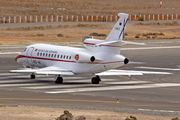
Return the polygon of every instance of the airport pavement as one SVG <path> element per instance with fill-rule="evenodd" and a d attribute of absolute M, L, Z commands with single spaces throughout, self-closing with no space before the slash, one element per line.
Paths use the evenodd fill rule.
<path fill-rule="evenodd" d="M 180 56 L 179 54 L 180 44 L 179 40 L 153 40 L 149 41 L 144 41 L 148 44 L 144 46 L 136 45 L 123 45 L 121 53 L 132 61 L 130 64 L 124 66 L 116 69 L 127 70 L 131 70 L 161 72 L 161 74 L 145 74 L 142 76 L 111 76 L 101 77 L 102 81 L 99 85 L 92 85 L 90 81 L 92 75 L 64 76 L 64 84 L 58 85 L 53 82 L 53 76 L 48 76 L 38 75 L 36 80 L 30 80 L 28 74 L 20 74 L 8 73 L 9 70 L 14 69 L 21 67 L 21 65 L 19 65 L 14 61 L 14 57 L 18 54 L 15 52 L 19 52 L 23 49 L 19 47 L 13 48 L 13 46 L 4 46 L 0 55 L 0 104 L 13 104 L 22 105 L 41 106 L 64 107 L 76 108 L 85 109 L 98 109 L 120 111 L 123 109 L 129 109 L 124 112 L 129 112 L 127 111 L 138 113 L 138 111 L 142 111 L 140 113 L 149 111 L 148 114 L 152 113 L 153 110 L 155 115 L 158 111 L 160 115 L 166 114 L 164 115 L 180 115 L 180 96 L 179 92 L 180 88 L 180 67 L 179 69 L 180 61 Z M 77 43 L 69 43 L 70 46 L 82 45 L 83 44 Z M 136 112 L 131 110 L 137 110 Z"/>

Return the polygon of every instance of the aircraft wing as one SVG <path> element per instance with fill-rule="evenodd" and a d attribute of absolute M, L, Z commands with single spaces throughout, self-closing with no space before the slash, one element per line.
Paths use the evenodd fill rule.
<path fill-rule="evenodd" d="M 22 68 L 24 69 L 14 70 L 10 70 L 11 73 L 34 73 L 39 69 L 35 69 L 25 68 L 27 69 Z"/>
<path fill-rule="evenodd" d="M 151 74 L 171 74 L 173 73 L 164 72 L 160 72 L 146 71 L 140 71 L 126 70 L 118 70 L 112 69 L 114 70 L 109 70 L 104 72 L 98 73 L 95 74 L 100 76 L 115 75 L 129 75 L 127 76 L 136 75 Z"/>
<path fill-rule="evenodd" d="M 59 67 L 53 66 L 48 66 L 50 67 L 40 68 L 42 69 L 37 68 L 39 69 L 35 68 L 37 69 L 26 68 L 18 70 L 12 70 L 9 72 L 16 73 L 32 73 L 39 74 L 54 75 L 74 75 L 74 73 L 72 71 L 64 69 Z"/>

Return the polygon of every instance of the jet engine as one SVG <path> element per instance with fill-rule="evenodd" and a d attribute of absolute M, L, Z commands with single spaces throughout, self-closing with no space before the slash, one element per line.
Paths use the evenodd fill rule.
<path fill-rule="evenodd" d="M 124 64 L 128 64 L 129 62 L 129 61 L 126 57 L 124 60 Z"/>
<path fill-rule="evenodd" d="M 78 62 L 94 62 L 95 61 L 95 57 L 92 55 L 88 53 L 84 53 L 80 52 L 82 53 L 78 53 L 74 55 L 75 60 Z"/>

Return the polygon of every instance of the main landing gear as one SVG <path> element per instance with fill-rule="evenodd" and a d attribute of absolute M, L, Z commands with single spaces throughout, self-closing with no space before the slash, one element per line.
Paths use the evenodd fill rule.
<path fill-rule="evenodd" d="M 100 77 L 96 75 L 96 76 L 91 79 L 92 84 L 99 84 L 100 80 L 101 81 Z"/>
<path fill-rule="evenodd" d="M 64 78 L 60 77 L 60 75 L 56 76 L 55 77 L 55 83 L 58 84 L 62 84 L 63 83 L 63 79 Z"/>
<path fill-rule="evenodd" d="M 56 75 L 58 76 L 55 76 L 55 83 L 58 84 L 62 84 L 63 83 L 63 79 L 60 75 Z M 99 84 L 100 80 L 101 81 L 100 77 L 96 75 L 96 76 L 91 79 L 92 84 Z M 33 72 L 30 76 L 31 79 L 35 79 L 35 76 Z"/>
<path fill-rule="evenodd" d="M 60 75 L 56 75 L 58 76 L 55 76 L 55 83 L 58 84 L 62 84 L 63 83 L 63 79 L 64 78 L 60 77 Z M 94 84 L 99 84 L 99 83 L 101 80 L 99 76 L 94 76 L 96 77 L 93 77 L 91 81 L 93 85 Z"/>
<path fill-rule="evenodd" d="M 30 76 L 30 79 L 35 79 L 35 76 L 33 72 Z"/>

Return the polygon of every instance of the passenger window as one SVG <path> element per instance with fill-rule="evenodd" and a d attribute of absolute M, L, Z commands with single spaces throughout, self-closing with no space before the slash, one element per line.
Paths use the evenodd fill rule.
<path fill-rule="evenodd" d="M 63 57 L 61 54 L 61 59 Z"/>
<path fill-rule="evenodd" d="M 42 53 L 40 53 L 40 56 L 42 56 Z"/>
<path fill-rule="evenodd" d="M 65 59 L 65 54 L 63 58 Z"/>
<path fill-rule="evenodd" d="M 53 54 L 51 56 L 53 59 Z"/>
<path fill-rule="evenodd" d="M 50 58 L 50 53 L 49 56 Z"/>
<path fill-rule="evenodd" d="M 48 56 L 47 52 L 46 54 L 46 58 Z"/>
<path fill-rule="evenodd" d="M 54 58 L 56 58 L 56 54 L 55 53 Z"/>
<path fill-rule="evenodd" d="M 39 52 L 38 51 L 37 56 L 39 56 Z"/>
<path fill-rule="evenodd" d="M 68 56 L 65 58 L 68 59 Z"/>
<path fill-rule="evenodd" d="M 71 56 L 68 58 L 71 59 Z"/>
<path fill-rule="evenodd" d="M 59 55 L 56 57 L 59 58 Z"/>
<path fill-rule="evenodd" d="M 45 53 L 43 53 L 43 56 L 45 56 Z"/>

